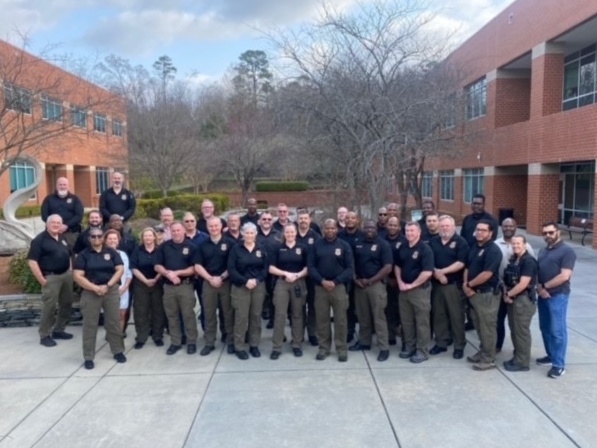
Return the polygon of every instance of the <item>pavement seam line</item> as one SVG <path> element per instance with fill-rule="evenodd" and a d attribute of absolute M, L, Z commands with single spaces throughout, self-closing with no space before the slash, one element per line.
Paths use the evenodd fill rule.
<path fill-rule="evenodd" d="M 204 393 L 199 403 L 194 417 L 185 437 L 182 447 L 183 448 L 187 446 L 190 435 L 196 422 L 197 422 L 198 414 L 207 395 L 209 388 L 214 377 L 215 376 L 217 367 L 224 353 L 224 350 L 221 350 L 218 357 L 217 361 L 214 366 L 209 379 L 206 386 Z"/>
<path fill-rule="evenodd" d="M 401 446 L 397 432 L 391 419 L 385 402 L 376 379 L 370 363 L 368 358 L 364 352 L 362 352 L 363 357 L 364 357 L 368 367 L 369 372 L 378 395 L 380 401 L 384 410 L 387 419 L 397 444 L 398 448 L 401 448 Z"/>

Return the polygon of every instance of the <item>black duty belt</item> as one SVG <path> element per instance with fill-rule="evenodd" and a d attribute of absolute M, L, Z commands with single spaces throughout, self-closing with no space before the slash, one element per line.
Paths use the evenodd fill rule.
<path fill-rule="evenodd" d="M 168 280 L 166 284 L 173 286 L 179 286 L 185 284 L 193 284 L 194 277 L 184 277 L 186 278 L 181 278 L 181 283 L 177 285 L 175 285 L 170 281 Z"/>
<path fill-rule="evenodd" d="M 69 269 L 60 272 L 54 271 L 42 271 L 42 275 L 45 277 L 49 276 L 50 275 L 61 275 L 67 272 L 68 270 Z"/>
<path fill-rule="evenodd" d="M 492 292 L 494 291 L 494 287 L 488 286 L 482 286 L 484 287 L 473 288 L 476 293 L 485 293 Z"/>

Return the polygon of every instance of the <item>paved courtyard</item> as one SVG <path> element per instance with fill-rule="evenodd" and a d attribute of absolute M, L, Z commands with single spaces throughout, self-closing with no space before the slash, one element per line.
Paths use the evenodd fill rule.
<path fill-rule="evenodd" d="M 261 358 L 242 361 L 226 353 L 221 344 L 208 358 L 184 353 L 166 357 L 164 349 L 149 343 L 141 350 L 132 350 L 134 330 L 126 340 L 128 363 L 118 365 L 112 358 L 100 328 L 95 370 L 87 371 L 82 367 L 80 327 L 70 327 L 76 337 L 50 350 L 39 345 L 36 328 L 0 329 L 0 448 L 53 447 L 67 448 L 118 447 L 219 447 L 404 447 L 597 447 L 597 295 L 591 290 L 597 274 L 597 252 L 575 244 L 578 258 L 569 310 L 569 344 L 567 374 L 557 381 L 546 377 L 548 368 L 534 365 L 528 373 L 508 373 L 502 368 L 486 372 L 475 372 L 465 360 L 453 360 L 450 352 L 435 356 L 419 366 L 398 358 L 395 346 L 387 363 L 376 362 L 377 351 L 349 354 L 348 363 L 338 363 L 334 355 L 322 362 L 315 360 L 316 348 L 306 346 L 304 358 L 294 358 L 288 345 L 279 361 L 270 361 L 271 331 L 264 331 Z M 533 358 L 544 356 L 536 315 L 533 322 Z M 478 341 L 474 332 L 469 332 L 465 355 L 473 354 Z M 512 356 L 509 335 L 498 364 Z M 536 249 L 543 245 L 539 238 L 530 239 Z"/>

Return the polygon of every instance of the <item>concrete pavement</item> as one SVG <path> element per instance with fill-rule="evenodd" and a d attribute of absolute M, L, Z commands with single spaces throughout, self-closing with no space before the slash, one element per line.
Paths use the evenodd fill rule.
<path fill-rule="evenodd" d="M 226 353 L 221 344 L 208 358 L 180 352 L 171 357 L 150 342 L 141 350 L 132 350 L 134 329 L 126 340 L 128 363 L 118 365 L 112 358 L 100 328 L 95 370 L 87 371 L 82 367 L 80 327 L 70 327 L 76 338 L 49 349 L 39 345 L 36 328 L 0 329 L 0 448 L 51 447 L 203 447 L 437 447 L 597 447 L 597 426 L 594 422 L 597 399 L 597 299 L 592 291 L 597 265 L 597 251 L 574 244 L 578 258 L 569 310 L 569 342 L 567 375 L 557 380 L 546 378 L 548 367 L 534 365 L 528 373 L 509 373 L 502 369 L 476 373 L 465 360 L 453 360 L 449 350 L 418 366 L 398 358 L 398 349 L 392 346 L 391 359 L 384 363 L 376 362 L 377 351 L 349 354 L 348 363 L 338 363 L 334 354 L 325 361 L 315 361 L 316 348 L 305 346 L 305 357 L 295 358 L 287 344 L 279 361 L 270 361 L 271 331 L 265 330 L 261 346 L 262 358 L 242 361 Z M 533 321 L 533 358 L 544 356 L 536 315 Z M 465 356 L 474 353 L 479 340 L 469 331 Z M 499 363 L 510 358 L 512 348 L 508 335 L 503 352 L 498 355 Z M 529 238 L 536 249 L 542 246 L 540 238 Z"/>

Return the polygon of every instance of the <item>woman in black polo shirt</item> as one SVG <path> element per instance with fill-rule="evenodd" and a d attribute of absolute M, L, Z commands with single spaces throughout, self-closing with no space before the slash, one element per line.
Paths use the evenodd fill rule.
<path fill-rule="evenodd" d="M 307 275 L 307 248 L 296 242 L 297 229 L 293 223 L 284 226 L 284 243 L 275 250 L 268 272 L 277 277 L 273 298 L 275 309 L 274 327 L 272 340 L 273 348 L 270 359 L 275 360 L 279 358 L 284 337 L 284 330 L 289 302 L 291 305 L 291 321 L 292 345 L 294 356 L 299 357 L 303 355 L 301 345 L 304 334 L 303 314 L 306 298 L 306 284 L 304 279 Z"/>
<path fill-rule="evenodd" d="M 104 311 L 104 325 L 106 332 L 106 338 L 116 361 L 120 363 L 126 362 L 122 332 L 119 324 L 120 310 L 120 298 L 119 291 L 120 279 L 124 272 L 123 262 L 117 251 L 103 245 L 103 235 L 100 229 L 92 228 L 89 233 L 90 248 L 84 249 L 77 257 L 74 264 L 74 279 L 83 289 L 81 297 L 81 310 L 83 317 L 83 354 L 85 361 L 84 365 L 86 369 L 93 369 L 96 346 L 96 341 L 100 309 Z"/>
<path fill-rule="evenodd" d="M 136 333 L 136 341 L 134 348 L 139 350 L 143 347 L 149 336 L 150 331 L 156 346 L 164 346 L 163 335 L 165 324 L 165 315 L 163 303 L 163 290 L 160 276 L 155 270 L 155 258 L 157 247 L 157 234 L 152 228 L 145 228 L 141 235 L 142 242 L 136 249 L 131 258 L 131 267 L 134 277 L 135 300 L 134 309 L 134 318 Z"/>
<path fill-rule="evenodd" d="M 255 225 L 251 223 L 246 223 L 241 230 L 243 238 L 242 244 L 236 244 L 230 251 L 228 262 L 228 272 L 232 283 L 231 290 L 231 302 L 235 311 L 234 318 L 234 344 L 237 357 L 242 360 L 248 359 L 248 355 L 245 349 L 245 334 L 249 329 L 249 351 L 253 357 L 260 357 L 260 352 L 258 347 L 261 337 L 261 315 L 265 293 L 264 281 L 268 272 L 268 263 L 266 252 L 257 243 L 257 230 Z"/>
<path fill-rule="evenodd" d="M 504 362 L 504 368 L 510 372 L 529 371 L 531 348 L 531 336 L 530 325 L 536 309 L 537 296 L 535 290 L 538 272 L 538 264 L 534 257 L 527 252 L 525 236 L 520 235 L 514 235 L 511 240 L 513 255 L 504 271 L 504 282 L 506 289 L 504 300 L 507 305 L 508 320 L 514 349 L 514 356 L 511 360 Z"/>

